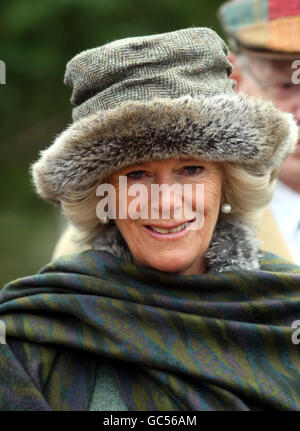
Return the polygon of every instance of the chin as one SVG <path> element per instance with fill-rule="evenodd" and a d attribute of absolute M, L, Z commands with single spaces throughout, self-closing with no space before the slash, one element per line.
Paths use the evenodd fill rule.
<path fill-rule="evenodd" d="M 190 267 L 194 261 L 194 259 L 187 257 L 186 253 L 182 253 L 178 254 L 178 252 L 168 252 L 166 253 L 159 253 L 154 257 L 149 258 L 151 259 L 145 259 L 145 264 L 148 266 L 160 271 L 172 273 L 176 274 L 177 273 L 182 273 Z"/>

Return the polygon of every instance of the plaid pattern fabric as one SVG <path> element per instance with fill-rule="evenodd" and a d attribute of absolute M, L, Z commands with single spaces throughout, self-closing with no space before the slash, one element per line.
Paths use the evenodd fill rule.
<path fill-rule="evenodd" d="M 47 265 L 36 275 L 16 280 L 5 287 L 0 294 L 0 318 L 6 325 L 6 344 L 0 344 L 0 410 L 72 410 L 88 410 L 93 393 L 96 367 L 108 357 L 116 373 L 124 401 L 130 411 L 216 410 L 244 411 L 253 410 L 300 410 L 300 346 L 291 341 L 295 330 L 291 326 L 293 321 L 298 320 L 300 315 L 300 268 L 271 254 L 265 254 L 259 271 L 231 271 L 193 276 L 178 276 L 131 264 L 108 253 L 90 251 L 65 256 Z"/>
<path fill-rule="evenodd" d="M 223 4 L 219 11 L 219 17 L 225 32 L 234 40 L 248 48 L 257 49 L 287 53 L 296 53 L 300 52 L 300 0 L 233 0 Z"/>

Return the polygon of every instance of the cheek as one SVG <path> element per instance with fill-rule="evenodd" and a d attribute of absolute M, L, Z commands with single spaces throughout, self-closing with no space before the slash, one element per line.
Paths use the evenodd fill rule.
<path fill-rule="evenodd" d="M 288 102 L 280 100 L 281 99 L 277 100 L 273 98 L 273 100 L 272 100 L 275 106 L 280 110 L 284 112 L 288 112 L 292 113 L 293 111 L 293 105 Z"/>
<path fill-rule="evenodd" d="M 116 219 L 115 222 L 118 228 L 124 237 L 127 237 L 133 234 L 135 230 L 135 225 L 136 221 L 135 220 L 131 220 L 127 218 L 125 219 Z"/>
<path fill-rule="evenodd" d="M 268 101 L 268 99 L 261 88 L 258 86 L 251 80 L 250 80 L 247 76 L 242 79 L 239 87 L 239 91 L 241 91 L 248 95 L 256 97 L 260 97 L 266 100 L 267 99 Z"/>
<path fill-rule="evenodd" d="M 212 184 L 208 189 L 207 196 L 207 200 L 210 206 L 219 206 L 220 201 L 221 197 L 221 188 L 220 184 Z"/>
<path fill-rule="evenodd" d="M 115 222 L 116 225 L 123 237 L 125 241 L 133 253 L 137 251 L 141 248 L 143 248 L 143 242 L 141 236 L 140 227 L 137 220 L 125 219 L 116 219 Z"/>
<path fill-rule="evenodd" d="M 204 204 L 204 214 L 213 213 L 218 213 L 220 205 L 221 197 L 221 181 L 219 177 L 217 180 L 206 181 L 204 185 L 204 194 L 201 196 L 203 200 Z M 193 204 L 195 210 L 198 203 L 198 207 L 200 207 L 197 193 L 193 193 Z"/>
<path fill-rule="evenodd" d="M 151 193 L 150 188 L 144 184 L 140 184 L 143 186 L 142 192 L 138 189 L 131 190 L 131 194 L 129 194 L 130 190 L 130 185 L 125 189 L 120 190 L 116 186 L 116 215 L 122 214 L 122 223 L 125 216 L 128 221 L 135 222 L 135 220 L 133 219 L 137 213 L 142 214 L 147 216 L 144 216 L 150 218 L 150 211 L 151 203 L 150 199 Z M 132 225 L 129 226 L 132 227 Z"/>

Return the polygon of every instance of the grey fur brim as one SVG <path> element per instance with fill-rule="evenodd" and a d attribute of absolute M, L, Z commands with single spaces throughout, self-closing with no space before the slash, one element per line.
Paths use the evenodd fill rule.
<path fill-rule="evenodd" d="M 126 167 L 157 160 L 175 157 L 183 157 L 216 161 L 240 163 L 258 175 L 276 172 L 287 155 L 293 151 L 298 139 L 298 128 L 291 114 L 283 113 L 276 109 L 272 103 L 252 98 L 240 94 L 195 98 L 188 96 L 176 99 L 156 99 L 149 102 L 132 101 L 124 103 L 117 108 L 106 111 L 100 111 L 76 122 L 60 134 L 49 148 L 41 152 L 40 159 L 32 165 L 32 175 L 38 193 L 47 200 L 58 203 L 71 191 L 84 190 L 100 182 L 110 174 Z"/>

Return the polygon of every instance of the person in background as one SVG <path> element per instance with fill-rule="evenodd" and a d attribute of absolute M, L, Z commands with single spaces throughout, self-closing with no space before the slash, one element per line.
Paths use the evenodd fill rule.
<path fill-rule="evenodd" d="M 232 76 L 237 82 L 236 90 L 252 96 L 272 101 L 279 109 L 293 114 L 298 124 L 300 124 L 300 0 L 289 1 L 277 0 L 235 0 L 224 3 L 218 11 L 219 19 L 226 34 L 232 51 L 228 56 L 234 67 L 234 72 Z M 270 208 L 294 261 L 300 264 L 300 138 L 295 152 L 287 158 L 279 174 Z"/>

